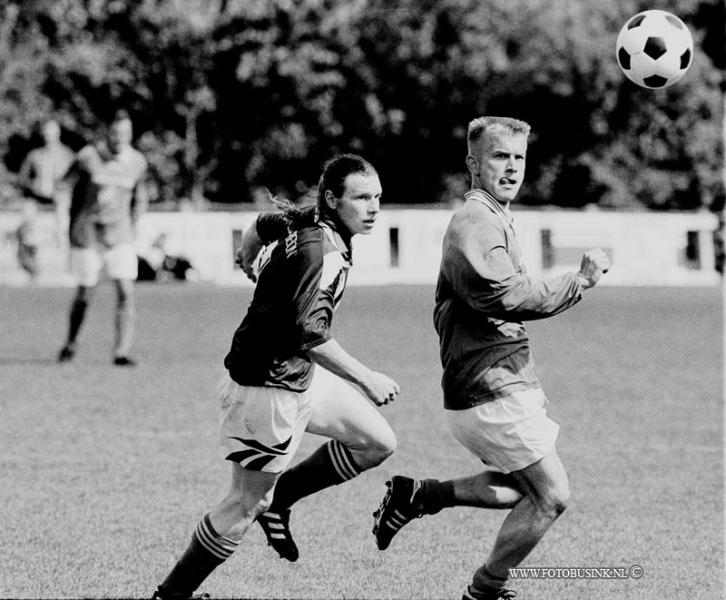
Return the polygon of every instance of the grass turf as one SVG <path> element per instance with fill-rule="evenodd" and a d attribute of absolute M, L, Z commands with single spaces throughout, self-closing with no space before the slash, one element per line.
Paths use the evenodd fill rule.
<path fill-rule="evenodd" d="M 65 333 L 70 290 L 0 288 L 0 440 L 0 501 L 3 529 L 0 539 L 0 598 L 104 598 L 149 597 L 186 545 L 196 522 L 226 493 L 229 467 L 217 455 L 214 387 L 229 340 L 249 301 L 250 290 L 152 284 L 139 286 L 138 369 L 111 367 L 113 293 L 104 285 L 91 308 L 75 363 L 57 366 L 53 360 Z M 571 479 L 574 502 L 522 566 L 561 567 L 644 567 L 639 580 L 524 580 L 513 583 L 523 600 L 717 598 L 724 597 L 723 427 L 721 298 L 717 289 L 602 288 L 588 292 L 584 302 L 558 317 L 528 324 L 551 416 L 562 425 L 558 447 Z M 479 464 L 450 436 L 442 414 L 436 341 L 431 322 L 433 288 L 394 286 L 382 288 L 350 288 L 336 318 L 335 335 L 356 357 L 396 378 L 404 389 L 400 400 L 382 410 L 398 434 L 399 449 L 386 463 L 351 482 L 298 502 L 291 523 L 302 557 L 295 565 L 280 560 L 253 526 L 237 554 L 210 577 L 202 589 L 217 598 L 457 598 L 488 552 L 505 512 L 456 508 L 410 523 L 384 553 L 378 552 L 371 534 L 372 514 L 383 494 L 385 480 L 395 473 L 444 478 L 476 473 Z M 297 459 L 304 457 L 322 441 L 312 436 L 304 441 Z"/>

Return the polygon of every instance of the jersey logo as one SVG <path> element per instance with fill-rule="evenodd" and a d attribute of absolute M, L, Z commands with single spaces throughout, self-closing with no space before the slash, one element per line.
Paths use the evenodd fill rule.
<path fill-rule="evenodd" d="M 260 251 L 255 260 L 253 266 L 253 272 L 259 276 L 259 275 L 266 265 L 270 262 L 273 250 L 277 246 L 278 242 L 274 242 L 266 246 Z"/>
<path fill-rule="evenodd" d="M 292 440 L 292 436 L 282 442 L 270 447 L 256 440 L 232 436 L 228 436 L 228 439 L 237 440 L 249 449 L 231 452 L 225 459 L 238 463 L 243 467 L 252 470 L 261 470 L 276 457 L 284 456 Z"/>
<path fill-rule="evenodd" d="M 297 231 L 292 231 L 285 239 L 285 248 L 286 258 L 289 258 L 295 254 L 296 254 L 298 246 L 297 247 L 298 237 Z"/>

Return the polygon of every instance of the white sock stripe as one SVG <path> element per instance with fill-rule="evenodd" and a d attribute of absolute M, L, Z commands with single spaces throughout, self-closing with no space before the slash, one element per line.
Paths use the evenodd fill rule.
<path fill-rule="evenodd" d="M 195 533 L 198 540 L 207 551 L 216 557 L 221 560 L 225 560 L 231 556 L 231 552 L 223 551 L 218 548 L 214 543 L 207 538 L 199 527 L 198 527 Z"/>
<path fill-rule="evenodd" d="M 330 455 L 336 470 L 345 482 L 357 476 L 360 472 L 356 465 L 353 462 L 345 446 L 336 440 L 330 441 L 329 449 Z"/>
<path fill-rule="evenodd" d="M 230 557 L 239 545 L 239 543 L 222 537 L 210 531 L 205 520 L 206 519 L 202 519 L 195 530 L 196 537 L 206 549 L 217 557 L 223 560 Z"/>
<path fill-rule="evenodd" d="M 197 536 L 200 541 L 207 549 L 223 558 L 227 558 L 235 551 L 239 544 L 233 542 L 217 536 L 210 535 L 210 532 L 205 528 L 204 530 L 198 529 L 197 532 Z"/>
<path fill-rule="evenodd" d="M 331 461 L 339 477 L 345 482 L 348 478 L 345 473 L 341 471 L 341 468 L 336 456 L 337 448 L 334 440 L 333 442 L 328 443 L 327 447 Z"/>

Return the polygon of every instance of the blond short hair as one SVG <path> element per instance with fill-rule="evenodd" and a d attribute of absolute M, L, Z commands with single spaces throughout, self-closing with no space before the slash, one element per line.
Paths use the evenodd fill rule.
<path fill-rule="evenodd" d="M 468 127 L 467 142 L 470 155 L 473 148 L 484 136 L 509 135 L 522 135 L 529 139 L 531 127 L 527 122 L 509 117 L 484 116 L 475 119 L 470 122 Z"/>

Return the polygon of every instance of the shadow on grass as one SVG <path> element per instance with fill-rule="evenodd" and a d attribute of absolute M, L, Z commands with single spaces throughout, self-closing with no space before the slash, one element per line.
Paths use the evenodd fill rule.
<path fill-rule="evenodd" d="M 0 356 L 0 365 L 57 365 L 59 364 L 55 358 L 51 357 L 26 357 Z"/>

